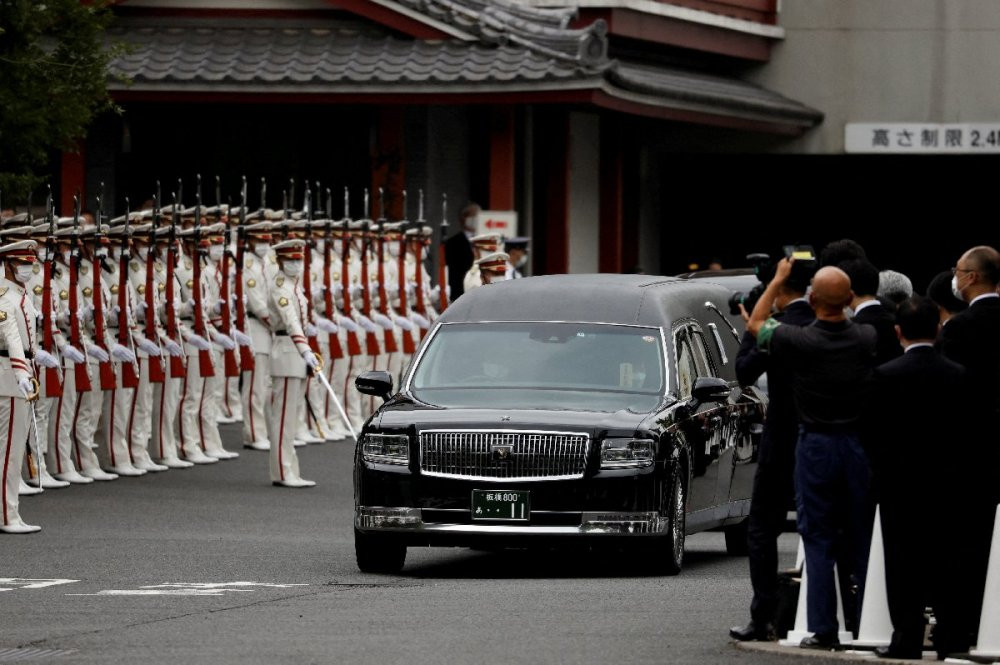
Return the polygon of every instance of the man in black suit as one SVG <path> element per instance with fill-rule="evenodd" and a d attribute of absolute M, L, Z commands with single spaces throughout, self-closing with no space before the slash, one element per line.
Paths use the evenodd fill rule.
<path fill-rule="evenodd" d="M 866 324 L 875 328 L 878 336 L 876 363 L 882 364 L 901 355 L 902 351 L 895 329 L 895 317 L 876 297 L 879 284 L 879 271 L 868 260 L 859 258 L 846 261 L 840 264 L 840 268 L 849 275 L 855 296 L 851 304 L 854 314 L 853 321 L 857 324 Z"/>
<path fill-rule="evenodd" d="M 468 270 L 472 267 L 474 258 L 470 240 L 475 234 L 475 220 L 481 211 L 480 206 L 474 203 L 468 203 L 460 213 L 459 226 L 460 230 L 446 241 L 445 247 L 448 272 L 448 280 L 450 288 L 450 301 L 453 302 L 464 293 L 464 279 Z"/>
<path fill-rule="evenodd" d="M 944 356 L 965 367 L 967 374 L 967 400 L 957 417 L 968 421 L 972 431 L 961 440 L 962 473 L 956 480 L 956 490 L 964 493 L 965 508 L 949 522 L 957 536 L 949 554 L 955 577 L 942 611 L 954 631 L 935 631 L 938 653 L 962 652 L 975 642 L 981 609 L 994 515 L 1000 496 L 1000 444 L 997 439 L 1000 431 L 1000 297 L 997 292 L 1000 275 L 1000 254 L 993 247 L 979 246 L 964 253 L 953 269 L 952 292 L 969 305 L 968 309 L 954 316 L 941 331 L 941 349 Z"/>
<path fill-rule="evenodd" d="M 963 412 L 965 369 L 940 355 L 934 346 L 940 325 L 938 307 L 930 300 L 916 296 L 902 302 L 897 309 L 895 330 L 905 351 L 902 356 L 876 368 L 873 378 L 871 425 L 875 434 L 870 449 L 881 514 L 889 610 L 894 629 L 890 646 L 875 650 L 880 657 L 921 659 L 924 634 L 924 609 L 929 603 L 937 607 L 937 580 L 944 577 L 941 564 L 942 542 L 928 533 L 928 525 L 946 523 L 966 507 L 955 502 L 953 494 L 941 490 L 942 482 L 961 474 L 954 456 L 942 453 L 942 444 L 956 440 L 956 414 Z M 939 622 L 939 630 L 948 631 L 949 627 Z"/>
<path fill-rule="evenodd" d="M 775 639 L 774 622 L 778 598 L 778 565 L 777 540 L 783 529 L 789 507 L 794 505 L 794 480 L 795 444 L 798 437 L 798 414 L 794 402 L 788 368 L 769 362 L 769 355 L 759 350 L 752 334 L 745 332 L 735 363 L 736 373 L 741 385 L 751 386 L 766 371 L 769 397 L 767 416 L 763 431 L 752 493 L 747 533 L 749 562 L 753 595 L 750 608 L 751 620 L 747 625 L 730 629 L 730 636 L 739 641 L 763 641 Z M 807 326 L 815 320 L 815 313 L 805 296 L 811 274 L 797 274 L 781 285 L 775 303 L 779 313 L 773 317 L 784 325 Z"/>

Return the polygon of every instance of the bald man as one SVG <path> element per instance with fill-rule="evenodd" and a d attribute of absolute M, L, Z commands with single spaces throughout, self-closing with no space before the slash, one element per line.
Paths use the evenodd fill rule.
<path fill-rule="evenodd" d="M 761 350 L 771 355 L 771 361 L 786 368 L 792 378 L 792 392 L 801 423 L 796 447 L 795 480 L 798 529 L 803 541 L 809 578 L 807 605 L 808 629 L 813 635 L 802 640 L 801 647 L 813 649 L 834 649 L 839 647 L 834 565 L 838 549 L 849 550 L 860 609 L 870 544 L 869 465 L 858 435 L 866 399 L 865 389 L 875 361 L 877 335 L 872 327 L 852 323 L 843 312 L 854 296 L 848 275 L 837 267 L 823 267 L 813 278 L 809 300 L 816 314 L 816 321 L 805 327 L 784 325 L 769 315 L 776 298 L 791 274 L 793 260 L 785 259 L 778 264 L 775 275 L 754 309 L 747 326 Z"/>

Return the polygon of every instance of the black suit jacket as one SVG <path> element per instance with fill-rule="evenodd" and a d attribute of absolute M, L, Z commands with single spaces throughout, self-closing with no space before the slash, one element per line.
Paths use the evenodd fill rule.
<path fill-rule="evenodd" d="M 915 500 L 921 504 L 954 494 L 946 489 L 955 481 L 964 483 L 968 478 L 967 465 L 974 462 L 961 452 L 968 444 L 963 413 L 966 407 L 966 371 L 961 365 L 945 358 L 933 347 L 918 347 L 876 368 L 872 378 L 873 388 L 868 420 L 866 443 L 875 473 L 876 486 L 883 500 Z M 956 510 L 963 511 L 969 508 L 956 506 Z"/>
<path fill-rule="evenodd" d="M 887 309 L 880 302 L 866 307 L 856 314 L 853 320 L 856 324 L 865 324 L 874 327 L 877 333 L 876 364 L 880 365 L 900 356 L 903 352 L 895 331 L 895 315 Z"/>
<path fill-rule="evenodd" d="M 473 264 L 473 253 L 471 244 L 464 232 L 461 231 L 448 239 L 445 246 L 446 258 L 449 274 L 448 280 L 451 290 L 450 301 L 453 302 L 464 293 L 464 277 Z"/>
<path fill-rule="evenodd" d="M 744 334 L 735 363 L 736 374 L 742 386 L 753 384 L 764 372 L 768 372 L 768 408 L 759 459 L 762 464 L 769 464 L 779 455 L 789 463 L 798 433 L 798 415 L 793 398 L 790 372 L 782 364 L 770 362 L 770 356 L 758 349 L 755 338 L 748 332 Z M 815 312 L 806 301 L 797 301 L 792 303 L 782 312 L 774 317 L 784 325 L 807 326 L 815 320 Z"/>
<path fill-rule="evenodd" d="M 948 358 L 965 367 L 968 374 L 970 397 L 986 418 L 992 420 L 994 425 L 1000 424 L 1000 298 L 987 298 L 977 302 L 966 310 L 953 317 L 941 330 L 941 351 Z"/>

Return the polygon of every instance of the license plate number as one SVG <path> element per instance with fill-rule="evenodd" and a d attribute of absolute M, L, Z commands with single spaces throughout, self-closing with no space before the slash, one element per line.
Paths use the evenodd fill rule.
<path fill-rule="evenodd" d="M 472 490 L 472 520 L 483 520 L 528 521 L 530 516 L 529 491 L 514 491 Z"/>

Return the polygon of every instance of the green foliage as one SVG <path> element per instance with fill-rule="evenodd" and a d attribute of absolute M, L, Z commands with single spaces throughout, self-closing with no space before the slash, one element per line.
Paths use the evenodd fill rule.
<path fill-rule="evenodd" d="M 107 90 L 107 66 L 118 50 L 104 46 L 103 32 L 113 18 L 109 8 L 110 0 L 0 0 L 0 151 L 0 181 L 4 202 L 23 199 L 42 180 L 36 173 L 46 166 L 51 150 L 74 149 L 77 141 L 85 136 L 87 128 L 95 114 L 112 106 Z"/>

